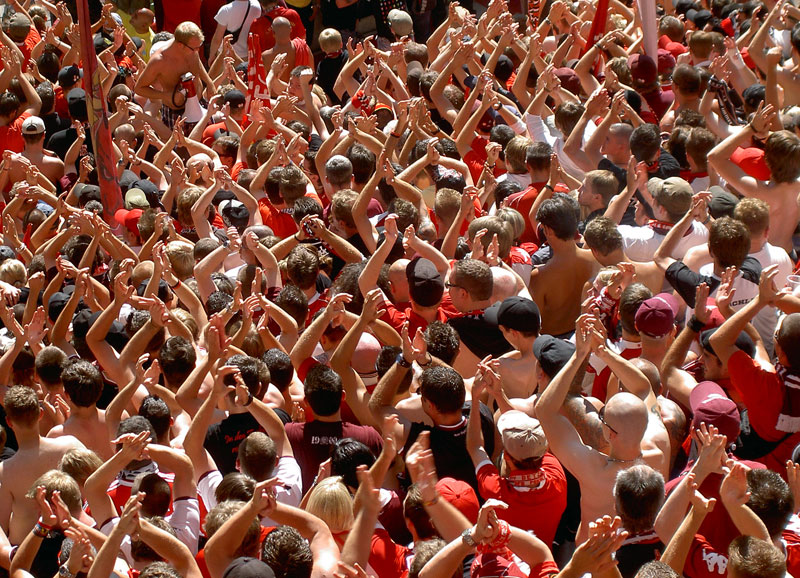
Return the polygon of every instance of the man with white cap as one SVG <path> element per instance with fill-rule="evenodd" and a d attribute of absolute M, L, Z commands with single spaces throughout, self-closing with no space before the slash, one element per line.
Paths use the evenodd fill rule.
<path fill-rule="evenodd" d="M 520 411 L 511 410 L 502 414 L 497 422 L 503 445 L 503 462 L 506 467 L 506 475 L 502 477 L 483 446 L 483 437 L 477 411 L 471 411 L 467 433 L 467 448 L 476 470 L 479 491 L 482 499 L 499 499 L 510 506 L 506 509 L 497 511 L 498 516 L 513 526 L 533 532 L 549 547 L 552 543 L 567 502 L 567 484 L 565 474 L 558 460 L 548 452 L 548 442 L 539 421 Z M 476 378 L 472 390 L 472 409 L 479 405 L 479 398 L 487 384 L 485 380 L 496 379 L 492 372 L 487 372 Z"/>
<path fill-rule="evenodd" d="M 28 165 L 33 165 L 53 184 L 57 183 L 63 176 L 65 171 L 63 162 L 53 153 L 44 149 L 45 131 L 44 121 L 39 116 L 29 116 L 22 122 L 21 131 L 24 143 L 24 149 L 20 156 L 20 163 L 11 163 L 9 178 L 11 182 L 25 180 Z"/>

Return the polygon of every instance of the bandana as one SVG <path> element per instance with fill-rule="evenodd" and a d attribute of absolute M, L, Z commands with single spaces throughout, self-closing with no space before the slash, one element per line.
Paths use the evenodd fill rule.
<path fill-rule="evenodd" d="M 507 476 L 506 478 L 509 484 L 514 488 L 540 489 L 546 481 L 546 477 L 543 472 L 541 470 L 529 473 L 514 473 Z"/>

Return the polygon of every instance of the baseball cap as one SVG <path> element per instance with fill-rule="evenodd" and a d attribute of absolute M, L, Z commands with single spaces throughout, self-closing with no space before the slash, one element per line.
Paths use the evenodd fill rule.
<path fill-rule="evenodd" d="M 9 259 L 16 259 L 17 257 L 16 252 L 10 247 L 6 245 L 0 245 L 0 263 L 1 263 Z"/>
<path fill-rule="evenodd" d="M 473 559 L 470 570 L 470 575 L 475 578 L 492 578 L 496 577 L 515 578 L 527 578 L 528 574 L 522 571 L 515 561 L 511 558 L 495 552 L 484 552 L 479 554 Z"/>
<path fill-rule="evenodd" d="M 765 154 L 764 150 L 754 147 L 740 148 L 735 149 L 731 156 L 731 161 L 741 168 L 747 174 L 757 179 L 765 181 L 771 179 L 771 172 L 766 163 L 764 158 Z"/>
<path fill-rule="evenodd" d="M 675 318 L 679 309 L 679 306 L 674 296 L 668 293 L 661 293 L 644 301 L 640 306 L 635 315 L 635 326 L 640 333 L 653 338 L 661 338 L 669 334 L 674 325 Z"/>
<path fill-rule="evenodd" d="M 52 294 L 49 299 L 47 304 L 48 310 L 48 316 L 50 320 L 55 321 L 58 317 L 66 305 L 70 297 L 67 293 L 59 291 Z"/>
<path fill-rule="evenodd" d="M 72 118 L 85 119 L 88 113 L 87 106 L 86 94 L 84 90 L 80 88 L 74 88 L 67 94 L 67 98 L 69 113 Z"/>
<path fill-rule="evenodd" d="M 388 111 L 394 118 L 394 114 L 391 106 L 385 103 L 381 102 L 376 104 L 373 110 L 374 114 L 381 110 L 385 110 Z"/>
<path fill-rule="evenodd" d="M 228 200 L 220 203 L 220 212 L 234 227 L 242 226 L 246 226 L 249 220 L 250 216 L 249 210 L 239 200 Z"/>
<path fill-rule="evenodd" d="M 551 335 L 540 335 L 533 344 L 533 352 L 543 372 L 551 378 L 552 378 L 564 367 L 575 351 L 575 345 L 565 340 L 556 338 Z"/>
<path fill-rule="evenodd" d="M 694 192 L 690 184 L 682 178 L 678 177 L 668 177 L 667 179 L 655 178 L 648 179 L 647 187 L 649 192 L 654 198 L 669 214 L 682 215 L 689 211 L 692 205 L 692 199 Z"/>
<path fill-rule="evenodd" d="M 701 30 L 708 24 L 714 20 L 712 13 L 708 10 L 702 9 L 704 10 L 691 10 L 687 11 L 686 18 L 694 23 L 697 28 Z"/>
<path fill-rule="evenodd" d="M 493 305 L 485 310 L 484 314 L 486 318 L 490 323 L 518 331 L 533 332 L 539 333 L 540 325 L 540 312 L 535 302 L 529 299 L 518 296 L 513 296 L 506 299 L 501 303 Z"/>
<path fill-rule="evenodd" d="M 720 433 L 726 436 L 728 443 L 733 443 L 738 437 L 740 430 L 740 415 L 736 404 L 729 398 L 718 384 L 712 381 L 702 381 L 690 392 L 690 408 L 693 414 L 692 423 L 692 428 L 698 428 L 703 423 L 714 426 L 719 429 Z"/>
<path fill-rule="evenodd" d="M 649 84 L 656 81 L 658 77 L 658 68 L 656 62 L 650 57 L 644 54 L 636 53 L 628 57 L 628 64 L 633 79 L 643 84 Z"/>
<path fill-rule="evenodd" d="M 140 209 L 136 208 L 131 210 L 123 209 L 119 209 L 115 214 L 115 219 L 119 224 L 124 226 L 133 234 L 139 236 L 138 223 L 143 211 Z"/>
<path fill-rule="evenodd" d="M 444 477 L 437 482 L 436 487 L 439 494 L 449 503 L 454 506 L 473 524 L 477 521 L 478 514 L 480 507 L 478 499 L 472 487 L 464 481 L 458 480 L 451 477 Z"/>
<path fill-rule="evenodd" d="M 58 83 L 62 88 L 66 86 L 72 86 L 80 80 L 81 76 L 81 71 L 75 64 L 61 68 L 57 76 Z"/>
<path fill-rule="evenodd" d="M 150 208 L 163 208 L 160 198 L 160 192 L 157 186 L 152 182 L 146 179 L 140 179 L 132 183 L 133 187 L 141 190 L 144 194 Z"/>
<path fill-rule="evenodd" d="M 223 578 L 274 578 L 275 575 L 271 567 L 261 560 L 250 557 L 238 557 L 231 562 L 225 570 L 223 574 Z"/>
<path fill-rule="evenodd" d="M 659 74 L 664 74 L 673 70 L 676 65 L 676 57 L 667 49 L 659 48 L 657 58 L 657 68 Z"/>
<path fill-rule="evenodd" d="M 675 5 L 675 9 L 678 14 L 688 15 L 687 14 L 690 9 L 697 10 L 698 6 L 693 0 L 678 0 Z"/>
<path fill-rule="evenodd" d="M 9 21 L 9 29 L 8 27 L 9 36 L 16 42 L 20 42 L 24 41 L 30 31 L 32 23 L 30 19 L 25 14 L 18 12 L 13 15 Z"/>
<path fill-rule="evenodd" d="M 21 129 L 22 134 L 32 135 L 41 134 L 45 132 L 45 126 L 43 121 L 40 117 L 36 116 L 30 116 L 23 121 Z"/>
<path fill-rule="evenodd" d="M 222 202 L 236 199 L 235 195 L 232 190 L 226 189 L 222 189 L 216 192 L 212 200 L 212 205 L 219 206 Z"/>
<path fill-rule="evenodd" d="M 412 300 L 416 303 L 424 307 L 432 307 L 438 305 L 441 301 L 444 291 L 444 281 L 435 266 L 430 260 L 420 257 L 412 260 L 406 267 L 406 275 L 409 285 L 409 293 Z"/>
<path fill-rule="evenodd" d="M 93 43 L 95 50 L 98 54 L 102 52 L 114 43 L 108 38 L 101 33 L 98 33 L 94 35 Z"/>
<path fill-rule="evenodd" d="M 581 91 L 581 85 L 579 77 L 573 69 L 565 67 L 558 67 L 554 71 L 560 82 L 562 87 L 563 88 L 576 95 L 580 95 Z"/>
<path fill-rule="evenodd" d="M 79 205 L 84 206 L 88 202 L 92 200 L 102 201 L 101 193 L 99 185 L 84 184 L 78 191 L 77 194 Z"/>
<path fill-rule="evenodd" d="M 541 457 L 547 452 L 548 442 L 544 432 L 538 420 L 533 418 L 521 411 L 511 410 L 502 414 L 498 420 L 497 427 L 501 435 L 503 445 L 507 453 L 516 460 L 523 460 Z"/>
<path fill-rule="evenodd" d="M 756 345 L 746 332 L 741 332 L 735 342 L 736 347 L 748 355 L 749 357 L 754 358 L 756 353 Z M 707 351 L 716 356 L 716 354 L 710 342 L 711 336 L 717 331 L 718 327 L 715 327 L 701 332 L 699 336 L 700 345 Z"/>
<path fill-rule="evenodd" d="M 140 188 L 132 187 L 134 188 L 129 188 L 124 197 L 124 204 L 126 209 L 140 209 L 145 210 L 151 207 L 148 202 L 144 192 Z"/>
<path fill-rule="evenodd" d="M 85 339 L 89 330 L 103 312 L 97 312 L 93 313 L 89 308 L 81 310 L 74 315 L 72 322 L 73 332 L 73 336 L 79 339 Z M 129 339 L 124 330 L 124 325 L 115 319 L 106 335 L 105 339 L 116 351 L 121 352 Z"/>
<path fill-rule="evenodd" d="M 387 21 L 395 34 L 399 36 L 406 36 L 411 34 L 413 30 L 413 21 L 409 13 L 403 10 L 397 9 L 396 8 L 389 11 L 387 18 Z"/>
<path fill-rule="evenodd" d="M 244 94 L 239 90 L 234 89 L 227 92 L 223 99 L 225 103 L 230 105 L 231 109 L 236 109 L 243 108 L 246 102 L 246 98 Z"/>
<path fill-rule="evenodd" d="M 732 217 L 736 206 L 739 201 L 738 197 L 727 191 L 721 187 L 716 185 L 709 188 L 712 195 L 711 199 L 708 205 L 709 212 L 714 219 L 718 219 L 727 216 Z"/>

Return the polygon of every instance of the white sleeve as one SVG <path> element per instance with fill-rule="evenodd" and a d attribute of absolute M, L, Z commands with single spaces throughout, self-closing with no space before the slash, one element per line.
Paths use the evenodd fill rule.
<path fill-rule="evenodd" d="M 173 502 L 173 512 L 168 521 L 175 531 L 177 538 L 189 548 L 193 556 L 197 554 L 200 529 L 200 516 L 199 503 L 196 498 L 179 498 Z"/>
<path fill-rule="evenodd" d="M 221 7 L 218 11 L 214 18 L 214 19 L 218 24 L 228 28 L 229 20 L 230 15 L 232 11 L 232 4 L 228 4 Z"/>
<path fill-rule="evenodd" d="M 131 537 L 126 535 L 123 539 L 120 546 L 120 553 L 128 564 L 129 566 L 133 567 L 133 559 L 131 553 Z M 119 521 L 119 517 L 115 517 L 104 523 L 99 529 L 100 532 L 107 536 L 109 536 Z"/>
<path fill-rule="evenodd" d="M 198 482 L 197 487 L 197 494 L 202 500 L 207 512 L 210 511 L 217 504 L 215 494 L 216 489 L 219 485 L 223 477 L 218 470 L 211 470 L 202 476 Z"/>
<path fill-rule="evenodd" d="M 276 489 L 276 500 L 283 504 L 295 507 L 299 506 L 302 496 L 302 474 L 299 465 L 294 457 L 288 456 L 284 456 L 279 459 L 275 472 L 275 475 L 281 483 Z"/>
<path fill-rule="evenodd" d="M 525 121 L 530 135 L 534 142 L 546 142 L 551 145 L 555 142 L 555 138 L 551 135 L 549 130 L 542 117 L 536 115 L 526 114 Z"/>

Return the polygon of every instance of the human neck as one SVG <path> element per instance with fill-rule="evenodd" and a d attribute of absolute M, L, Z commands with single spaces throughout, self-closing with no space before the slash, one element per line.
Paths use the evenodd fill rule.
<path fill-rule="evenodd" d="M 613 251 L 607 255 L 598 255 L 598 262 L 603 266 L 613 266 L 625 261 L 627 260 L 621 248 Z"/>
<path fill-rule="evenodd" d="M 762 250 L 765 246 L 767 242 L 767 237 L 763 235 L 758 237 L 752 237 L 751 240 L 750 249 L 749 253 L 751 254 L 756 253 Z"/>
<path fill-rule="evenodd" d="M 38 420 L 33 428 L 14 428 L 14 433 L 17 439 L 19 449 L 37 449 L 39 446 L 42 439 L 38 430 Z"/>
<path fill-rule="evenodd" d="M 341 416 L 341 411 L 339 410 L 333 414 L 328 416 L 319 416 L 314 413 L 314 420 L 327 423 L 333 423 L 342 421 Z"/>
<path fill-rule="evenodd" d="M 463 414 L 459 411 L 448 414 L 442 414 L 440 413 L 434 417 L 431 416 L 433 420 L 435 425 L 440 426 L 453 426 L 458 425 L 462 422 L 464 418 Z"/>
<path fill-rule="evenodd" d="M 552 248 L 554 254 L 575 254 L 577 251 L 577 246 L 573 239 L 565 240 L 559 239 L 554 236 L 548 238 L 548 242 Z"/>
<path fill-rule="evenodd" d="M 422 307 L 412 301 L 411 302 L 411 307 L 414 312 L 424 319 L 430 323 L 437 319 L 438 307 L 432 308 L 426 307 Z"/>
<path fill-rule="evenodd" d="M 639 445 L 632 447 L 626 447 L 622 444 L 615 444 L 611 443 L 608 457 L 610 461 L 622 463 L 632 462 L 641 457 L 642 453 Z"/>
<path fill-rule="evenodd" d="M 79 407 L 70 402 L 70 417 L 80 420 L 98 420 L 98 410 L 96 406 L 86 407 Z"/>
<path fill-rule="evenodd" d="M 318 293 L 315 285 L 312 286 L 302 290 L 306 297 L 310 299 L 310 298 L 314 297 Z"/>
<path fill-rule="evenodd" d="M 548 182 L 549 178 L 549 171 L 529 171 L 532 183 Z"/>

